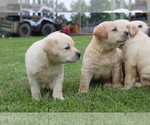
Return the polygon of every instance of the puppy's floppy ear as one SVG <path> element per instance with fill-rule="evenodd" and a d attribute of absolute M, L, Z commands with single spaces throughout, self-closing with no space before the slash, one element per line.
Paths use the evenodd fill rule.
<path fill-rule="evenodd" d="M 100 24 L 94 28 L 93 34 L 96 36 L 106 39 L 108 38 L 108 34 L 107 33 L 104 25 L 102 24 Z"/>
<path fill-rule="evenodd" d="M 43 50 L 49 54 L 54 55 L 52 56 L 57 56 L 58 54 L 58 49 L 56 43 L 56 41 L 52 39 L 48 38 L 46 39 L 45 40 L 45 44 L 44 42 Z"/>
<path fill-rule="evenodd" d="M 129 29 L 130 36 L 133 37 L 137 34 L 138 30 L 138 28 L 133 24 L 128 24 L 130 25 L 127 25 L 128 30 Z"/>

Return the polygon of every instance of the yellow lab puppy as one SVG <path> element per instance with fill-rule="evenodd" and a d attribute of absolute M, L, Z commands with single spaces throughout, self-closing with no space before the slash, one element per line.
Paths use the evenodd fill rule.
<path fill-rule="evenodd" d="M 80 85 L 79 91 L 83 93 L 89 92 L 88 91 L 90 82 L 92 81 L 90 80 L 101 80 L 102 84 L 103 82 L 105 83 L 106 82 L 113 87 L 120 87 L 122 86 L 120 82 L 121 82 L 121 69 L 122 57 L 122 53 L 120 49 L 116 49 L 119 45 L 124 43 L 128 38 L 128 32 L 119 28 L 114 22 L 108 21 L 109 22 L 104 22 L 95 27 L 93 33 L 94 34 L 92 40 L 86 49 L 84 55 L 83 59 L 81 72 L 82 72 L 81 76 Z"/>
<path fill-rule="evenodd" d="M 40 83 L 42 82 L 46 83 L 42 86 L 46 89 L 52 89 L 53 91 L 53 95 L 52 95 L 54 98 L 63 100 L 62 87 L 63 82 L 64 78 L 64 63 L 73 63 L 80 59 L 80 52 L 74 47 L 74 43 L 71 37 L 63 33 L 57 32 L 55 32 L 49 35 L 45 38 L 32 44 L 28 50 L 27 51 L 25 57 L 25 61 L 26 69 L 32 94 L 33 99 L 34 99 L 38 100 L 41 96 L 40 89 Z"/>
<path fill-rule="evenodd" d="M 125 85 L 124 89 L 129 89 L 135 84 L 135 86 L 145 86 L 150 85 L 150 59 L 148 55 L 149 55 L 150 51 L 150 39 L 146 34 L 139 30 L 138 29 L 134 24 L 132 21 L 128 27 L 129 29 L 131 38 L 128 40 L 123 48 L 125 60 Z M 137 75 L 140 79 L 140 83 L 136 82 L 135 83 L 136 79 Z"/>

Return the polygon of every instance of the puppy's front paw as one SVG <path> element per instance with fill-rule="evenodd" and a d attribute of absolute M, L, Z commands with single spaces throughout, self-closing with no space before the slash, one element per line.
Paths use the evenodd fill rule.
<path fill-rule="evenodd" d="M 41 97 L 32 97 L 32 100 L 40 100 Z"/>
<path fill-rule="evenodd" d="M 39 92 L 32 92 L 32 99 L 35 100 L 40 100 L 41 96 L 41 93 Z"/>
<path fill-rule="evenodd" d="M 62 96 L 53 96 L 54 99 L 64 100 L 64 97 Z"/>
<path fill-rule="evenodd" d="M 81 93 L 87 93 L 89 91 L 83 90 L 81 91 L 79 92 Z"/>
<path fill-rule="evenodd" d="M 83 86 L 81 85 L 79 89 L 79 92 L 82 93 L 87 93 L 89 89 L 87 86 Z"/>
<path fill-rule="evenodd" d="M 79 88 L 79 92 L 82 93 L 87 93 L 89 91 L 87 89 L 83 89 Z"/>

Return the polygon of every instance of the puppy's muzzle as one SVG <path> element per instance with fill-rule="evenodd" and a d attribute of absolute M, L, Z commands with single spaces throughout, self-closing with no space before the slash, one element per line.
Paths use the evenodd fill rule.
<path fill-rule="evenodd" d="M 128 35 L 130 34 L 126 31 L 124 32 L 127 37 Z"/>
<path fill-rule="evenodd" d="M 125 31 L 123 33 L 122 40 L 118 41 L 121 43 L 124 43 L 129 37 L 129 32 Z"/>
<path fill-rule="evenodd" d="M 82 53 L 78 52 L 76 54 L 79 59 L 81 55 L 81 54 Z"/>

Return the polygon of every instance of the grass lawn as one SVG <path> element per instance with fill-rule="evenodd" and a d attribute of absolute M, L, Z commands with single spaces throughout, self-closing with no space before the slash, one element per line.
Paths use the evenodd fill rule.
<path fill-rule="evenodd" d="M 0 38 L 0 112 L 150 112 L 150 89 L 146 88 L 133 88 L 127 91 L 123 90 L 106 87 L 99 85 L 90 85 L 90 91 L 86 94 L 80 94 L 78 91 L 81 72 L 80 71 L 81 66 L 82 62 L 82 59 L 76 63 L 70 64 L 65 64 L 65 78 L 63 86 L 63 92 L 65 100 L 62 101 L 58 100 L 54 100 L 52 97 L 52 92 L 46 92 L 42 91 L 42 97 L 40 101 L 36 101 L 31 99 L 31 94 L 25 70 L 24 57 L 26 51 L 30 45 L 34 42 L 43 38 L 44 37 L 31 37 L 23 38 L 19 37 L 17 38 Z M 84 51 L 86 47 L 91 40 L 92 36 L 73 36 L 72 38 L 74 39 L 76 48 L 80 50 L 83 56 Z"/>

